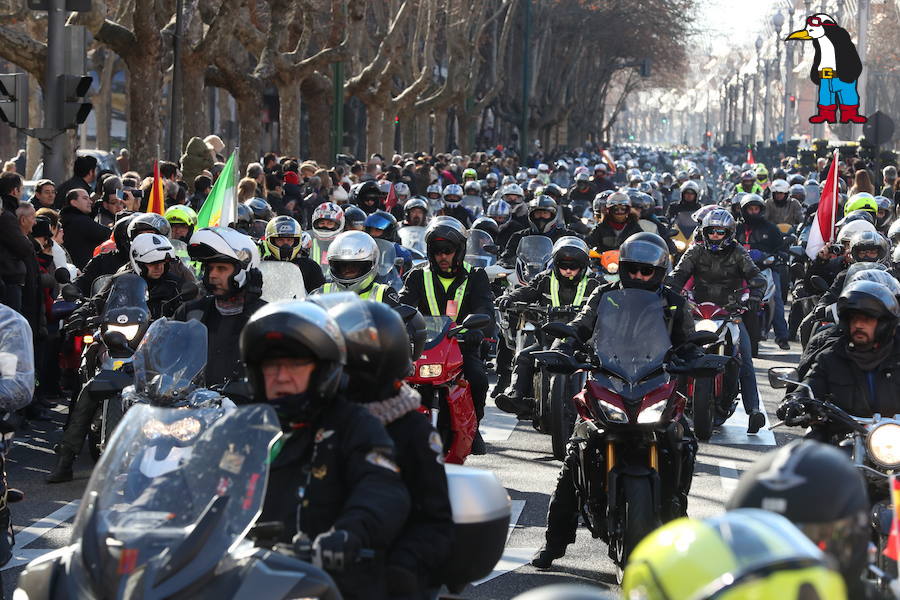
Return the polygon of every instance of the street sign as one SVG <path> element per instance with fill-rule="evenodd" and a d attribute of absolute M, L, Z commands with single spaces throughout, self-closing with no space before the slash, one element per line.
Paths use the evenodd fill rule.
<path fill-rule="evenodd" d="M 72 12 L 87 12 L 91 10 L 92 6 L 92 0 L 65 0 L 65 10 Z M 45 11 L 49 10 L 50 0 L 27 0 L 27 7 L 32 10 L 40 10 Z"/>
<path fill-rule="evenodd" d="M 876 111 L 874 114 L 870 115 L 869 119 L 863 126 L 863 134 L 867 141 L 872 145 L 878 147 L 888 142 L 892 139 L 895 127 L 892 119 L 888 116 L 880 111 Z"/>

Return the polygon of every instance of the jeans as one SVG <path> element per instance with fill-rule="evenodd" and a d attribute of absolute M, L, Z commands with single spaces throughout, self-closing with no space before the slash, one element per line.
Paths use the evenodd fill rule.
<path fill-rule="evenodd" d="M 776 340 L 788 339 L 788 329 L 785 317 L 784 303 L 782 293 L 782 282 L 778 272 L 773 272 L 773 276 L 775 287 L 775 292 L 772 299 L 774 309 L 773 312 L 772 326 Z"/>
<path fill-rule="evenodd" d="M 759 409 L 759 398 L 752 356 L 752 350 L 750 338 L 746 328 L 742 321 L 739 325 L 740 330 L 739 347 L 741 364 L 739 377 L 741 388 L 741 394 L 744 408 L 746 413 L 748 414 Z"/>
<path fill-rule="evenodd" d="M 846 83 L 835 77 L 831 79 L 820 79 L 818 91 L 818 104 L 824 106 L 831 106 L 837 104 L 848 106 L 858 106 L 860 102 L 857 90 L 857 80 Z"/>

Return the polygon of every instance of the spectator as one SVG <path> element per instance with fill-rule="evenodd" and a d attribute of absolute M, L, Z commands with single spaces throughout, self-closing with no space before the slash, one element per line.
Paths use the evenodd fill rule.
<path fill-rule="evenodd" d="M 55 203 L 56 195 L 56 186 L 50 179 L 41 179 L 36 183 L 34 195 L 31 200 L 36 210 L 43 208 L 53 208 Z"/>
<path fill-rule="evenodd" d="M 11 160 L 16 163 L 16 171 L 17 173 L 25 175 L 26 165 L 26 149 L 19 149 L 16 156 Z"/>
<path fill-rule="evenodd" d="M 266 174 L 270 174 L 274 172 L 278 163 L 277 157 L 274 153 L 270 152 L 264 155 L 263 160 L 263 169 Z"/>
<path fill-rule="evenodd" d="M 63 230 L 60 224 L 58 211 L 48 208 L 40 208 L 36 214 L 36 218 L 44 218 L 48 220 L 51 232 L 52 248 L 55 266 L 63 266 L 68 263 L 72 262 L 62 245 L 63 239 Z"/>
<path fill-rule="evenodd" d="M 204 203 L 212 188 L 212 179 L 206 175 L 198 175 L 194 180 L 194 188 L 195 192 L 190 199 L 190 205 L 195 211 L 199 211 Z"/>
<path fill-rule="evenodd" d="M 120 150 L 119 154 L 116 159 L 117 167 L 120 173 L 125 173 L 130 170 L 130 157 L 129 153 L 127 149 L 124 148 Z"/>
<path fill-rule="evenodd" d="M 863 192 L 867 192 L 870 194 L 875 195 L 875 190 L 868 172 L 866 169 L 859 169 L 854 176 L 854 183 L 848 192 L 848 196 L 851 196 L 857 193 Z"/>
<path fill-rule="evenodd" d="M 65 231 L 64 244 L 74 263 L 79 269 L 84 267 L 92 255 L 94 248 L 110 237 L 110 229 L 92 220 L 91 215 L 91 200 L 86 191 L 80 188 L 69 190 L 65 200 L 65 206 L 60 212 L 61 222 Z"/>
<path fill-rule="evenodd" d="M 893 197 L 894 184 L 897 180 L 897 167 L 893 165 L 890 165 L 883 168 L 882 173 L 884 186 L 880 194 L 889 198 Z"/>
<path fill-rule="evenodd" d="M 25 236 L 30 236 L 35 223 L 36 213 L 34 206 L 30 202 L 24 201 L 20 201 L 16 211 L 17 220 L 21 233 Z"/>
<path fill-rule="evenodd" d="M 70 191 L 74 189 L 84 189 L 89 195 L 92 191 L 92 185 L 96 180 L 97 174 L 98 162 L 96 158 L 88 155 L 76 157 L 73 168 L 74 176 L 60 185 L 57 189 L 57 204 L 56 209 L 60 207 L 61 198 L 64 205 L 68 207 L 68 196 Z"/>
<path fill-rule="evenodd" d="M 256 197 L 256 180 L 248 178 L 242 178 L 238 185 L 238 202 L 242 203 L 245 201 Z"/>
<path fill-rule="evenodd" d="M 281 179 L 276 174 L 270 174 L 266 176 L 266 187 L 268 191 L 266 198 L 273 210 L 278 215 L 283 215 L 290 214 L 284 209 L 283 186 Z"/>
<path fill-rule="evenodd" d="M 179 169 L 177 164 L 169 161 L 160 161 L 159 166 L 160 175 L 164 180 L 168 180 L 173 182 L 177 181 Z"/>
<path fill-rule="evenodd" d="M 3 303 L 18 312 L 22 312 L 23 289 L 26 282 L 26 262 L 30 257 L 33 261 L 34 252 L 32 244 L 22 233 L 18 222 L 17 213 L 22 193 L 22 179 L 17 173 L 1 173 L 0 178 L 0 200 L 2 200 L 2 211 L 0 211 L 0 246 L 3 250 L 0 254 L 0 279 Z"/>
<path fill-rule="evenodd" d="M 102 194 L 101 198 L 95 219 L 96 222 L 106 227 L 112 227 L 116 220 L 116 215 L 125 208 L 123 185 L 122 181 L 116 176 L 112 176 L 105 179 L 102 185 Z M 118 197 L 120 192 L 123 196 L 122 198 Z"/>
<path fill-rule="evenodd" d="M 266 198 L 265 175 L 263 167 L 260 163 L 254 163 L 248 164 L 246 171 L 246 178 L 253 179 L 256 183 L 256 197 Z"/>

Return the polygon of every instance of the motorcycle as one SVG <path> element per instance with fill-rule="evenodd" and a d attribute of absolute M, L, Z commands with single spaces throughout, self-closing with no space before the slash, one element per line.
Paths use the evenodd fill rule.
<path fill-rule="evenodd" d="M 398 291 L 404 286 L 401 277 L 404 263 L 403 259 L 397 256 L 396 249 L 393 243 L 382 239 L 375 239 L 379 249 L 379 262 L 377 268 L 376 282 L 386 284 Z"/>
<path fill-rule="evenodd" d="M 414 386 L 422 397 L 421 412 L 431 416 L 433 425 L 443 441 L 446 463 L 463 464 L 470 451 L 478 427 L 470 387 L 463 374 L 463 358 L 456 335 L 465 330 L 481 329 L 490 325 L 489 315 L 470 314 L 458 326 L 447 316 L 425 316 L 426 338 L 422 354 L 415 362 L 414 374 L 405 380 Z"/>
<path fill-rule="evenodd" d="M 547 269 L 551 261 L 553 244 L 549 237 L 538 235 L 528 235 L 520 239 L 516 252 L 515 281 L 510 281 L 516 287 L 527 284 L 539 273 Z"/>
<path fill-rule="evenodd" d="M 398 229 L 398 233 L 401 245 L 410 250 L 413 255 L 412 268 L 423 267 L 428 264 L 425 237 L 426 227 L 420 226 L 403 226 Z"/>
<path fill-rule="evenodd" d="M 307 294 L 300 268 L 292 262 L 267 260 L 260 262 L 259 267 L 263 281 L 261 298 L 267 302 L 273 302 L 285 300 L 303 300 Z"/>
<path fill-rule="evenodd" d="M 774 314 L 774 296 L 777 290 L 774 278 L 778 276 L 774 269 L 777 262 L 777 255 L 770 255 L 756 249 L 750 249 L 749 256 L 760 270 L 760 274 L 765 280 L 765 290 L 761 298 L 759 313 L 749 316 L 754 317 L 747 320 L 751 340 L 752 354 L 755 359 L 758 355 L 758 344 L 770 327 Z"/>
<path fill-rule="evenodd" d="M 643 537 L 661 524 L 662 518 L 674 518 L 683 511 L 679 506 L 662 504 L 661 466 L 667 467 L 674 480 L 674 489 L 678 489 L 684 477 L 691 477 L 693 473 L 681 473 L 681 453 L 686 442 L 680 422 L 687 400 L 676 388 L 676 379 L 671 375 L 687 372 L 670 364 L 672 347 L 663 312 L 663 302 L 658 295 L 645 290 L 625 289 L 608 292 L 598 307 L 596 323 L 589 351 L 572 357 L 557 351 L 547 351 L 533 354 L 552 370 L 562 373 L 587 372 L 586 387 L 573 398 L 578 416 L 570 443 L 575 453 L 572 463 L 574 481 L 583 520 L 593 536 L 607 541 L 609 555 L 616 565 L 619 579 L 630 554 Z M 572 326 L 552 322 L 544 329 L 555 337 L 578 338 Z M 697 343 L 710 342 L 710 334 L 700 334 L 690 341 Z"/>

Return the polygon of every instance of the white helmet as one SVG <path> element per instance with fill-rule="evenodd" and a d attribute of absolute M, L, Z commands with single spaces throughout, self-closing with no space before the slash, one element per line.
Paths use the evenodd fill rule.
<path fill-rule="evenodd" d="M 313 212 L 311 220 L 312 228 L 316 238 L 323 241 L 332 239 L 344 230 L 345 221 L 343 209 L 337 204 L 330 202 L 324 202 L 317 207 Z M 321 220 L 329 220 L 334 222 L 338 225 L 335 229 L 328 229 L 317 226 L 317 222 Z"/>
<path fill-rule="evenodd" d="M 439 183 L 433 183 L 426 188 L 426 194 L 437 194 L 442 196 L 442 189 Z"/>
<path fill-rule="evenodd" d="M 858 232 L 865 231 L 876 231 L 875 226 L 870 222 L 863 219 L 859 219 L 846 224 L 839 231 L 837 239 L 839 243 L 844 244 L 848 243 L 853 235 Z"/>
<path fill-rule="evenodd" d="M 327 253 L 327 259 L 334 283 L 344 291 L 351 291 L 357 293 L 364 291 L 374 282 L 376 276 L 380 253 L 377 243 L 370 235 L 362 231 L 348 231 L 336 236 L 329 246 Z M 360 274 L 352 277 L 345 275 L 345 268 L 351 264 L 357 265 Z"/>
<path fill-rule="evenodd" d="M 508 195 L 518 196 L 520 203 L 524 198 L 524 192 L 520 185 L 516 184 L 506 184 L 501 190 L 501 194 L 504 199 Z"/>
<path fill-rule="evenodd" d="M 443 190 L 443 201 L 445 205 L 455 206 L 461 201 L 463 194 L 464 196 L 462 187 L 457 184 L 449 184 Z M 448 196 L 456 196 L 457 200 L 453 201 L 448 200 Z"/>
<path fill-rule="evenodd" d="M 776 179 L 769 185 L 769 190 L 773 193 L 789 193 L 790 187 L 786 180 L 782 179 Z"/>
<path fill-rule="evenodd" d="M 470 181 L 465 183 L 464 190 L 466 195 L 474 196 L 479 195 L 481 191 L 479 183 L 476 181 Z"/>
<path fill-rule="evenodd" d="M 332 188 L 331 197 L 331 201 L 339 205 L 347 204 L 350 198 L 349 194 L 346 190 L 342 185 L 337 185 Z"/>
<path fill-rule="evenodd" d="M 174 249 L 167 237 L 154 233 L 140 233 L 132 241 L 130 247 L 130 263 L 134 272 L 143 277 L 147 276 L 146 265 L 163 261 L 175 261 Z"/>
<path fill-rule="evenodd" d="M 394 189 L 399 201 L 400 200 L 405 199 L 410 196 L 410 188 L 406 183 L 402 182 L 398 182 L 394 184 Z"/>
<path fill-rule="evenodd" d="M 250 271 L 259 267 L 260 261 L 259 251 L 256 244 L 252 238 L 240 232 L 228 227 L 210 227 L 198 230 L 191 237 L 188 249 L 191 259 L 204 263 L 213 262 L 227 262 L 235 265 L 236 269 L 229 282 L 232 291 L 236 292 L 247 284 Z"/>

